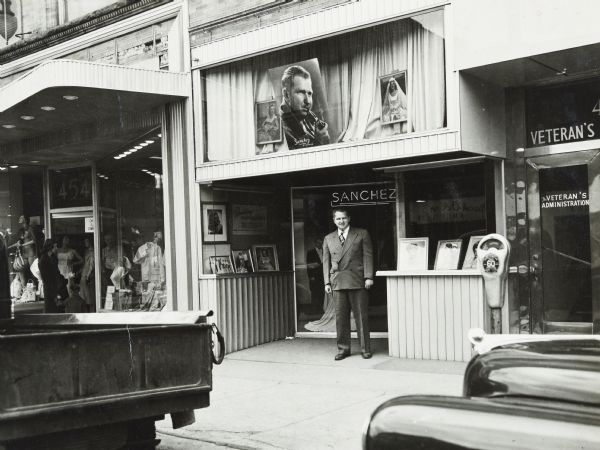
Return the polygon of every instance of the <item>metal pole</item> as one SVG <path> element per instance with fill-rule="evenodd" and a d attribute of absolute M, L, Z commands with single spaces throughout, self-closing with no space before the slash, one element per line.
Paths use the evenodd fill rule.
<path fill-rule="evenodd" d="M 4 22 L 4 29 L 6 41 L 6 45 L 8 46 L 9 40 L 8 34 L 7 19 L 7 13 L 6 0 L 3 0 L 3 4 Z"/>
<path fill-rule="evenodd" d="M 501 308 L 491 308 L 491 333 L 494 334 L 502 334 Z"/>

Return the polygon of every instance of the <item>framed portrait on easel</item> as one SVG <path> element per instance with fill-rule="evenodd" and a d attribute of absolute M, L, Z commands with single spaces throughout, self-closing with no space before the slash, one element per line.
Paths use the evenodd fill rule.
<path fill-rule="evenodd" d="M 464 260 L 462 266 L 462 270 L 477 269 L 477 247 L 480 241 L 484 236 L 470 236 L 469 242 L 466 251 Z"/>
<path fill-rule="evenodd" d="M 428 270 L 428 237 L 422 237 L 420 238 L 401 238 L 398 242 L 398 270 Z"/>
<path fill-rule="evenodd" d="M 458 266 L 461 252 L 462 240 L 459 239 L 455 240 L 440 240 L 438 244 L 434 269 L 437 270 L 453 270 L 458 269 Z"/>
<path fill-rule="evenodd" d="M 279 265 L 276 246 L 273 244 L 262 244 L 260 245 L 253 245 L 252 248 L 254 255 L 255 263 L 255 267 L 257 272 L 269 271 L 279 271 Z"/>

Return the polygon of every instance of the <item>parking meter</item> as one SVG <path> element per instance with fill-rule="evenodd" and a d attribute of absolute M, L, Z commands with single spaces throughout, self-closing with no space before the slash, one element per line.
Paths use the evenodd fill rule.
<path fill-rule="evenodd" d="M 480 241 L 477 247 L 477 266 L 484 280 L 484 288 L 486 301 L 492 312 L 492 333 L 501 333 L 501 309 L 504 303 L 506 291 L 508 270 L 508 261 L 510 253 L 510 245 L 504 236 L 495 233 L 484 236 Z"/>

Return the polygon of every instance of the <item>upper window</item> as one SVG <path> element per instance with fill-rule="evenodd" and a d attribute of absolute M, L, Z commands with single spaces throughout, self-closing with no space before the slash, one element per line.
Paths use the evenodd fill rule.
<path fill-rule="evenodd" d="M 206 70 L 204 74 L 206 93 L 206 107 L 207 159 L 212 161 L 245 158 L 254 155 L 367 139 L 382 138 L 404 133 L 429 130 L 444 127 L 446 117 L 443 12 L 437 11 L 406 19 L 286 49 Z"/>

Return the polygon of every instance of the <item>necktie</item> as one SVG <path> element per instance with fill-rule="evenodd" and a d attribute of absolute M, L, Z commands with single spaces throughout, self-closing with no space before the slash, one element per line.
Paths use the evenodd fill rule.
<path fill-rule="evenodd" d="M 345 241 L 344 235 L 343 233 L 339 235 L 339 239 L 341 243 L 342 247 L 343 246 Z"/>

